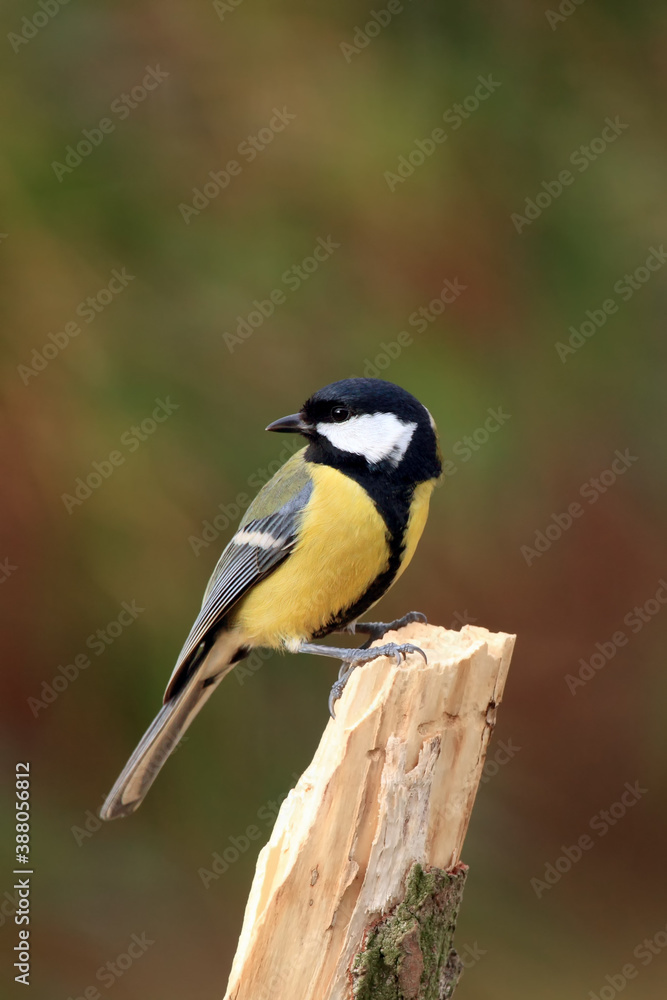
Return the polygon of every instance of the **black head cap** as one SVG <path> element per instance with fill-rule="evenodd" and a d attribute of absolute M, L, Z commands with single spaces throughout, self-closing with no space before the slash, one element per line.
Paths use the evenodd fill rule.
<path fill-rule="evenodd" d="M 307 453 L 308 460 L 342 468 L 366 469 L 371 473 L 380 473 L 401 481 L 417 483 L 440 476 L 441 468 L 435 425 L 427 409 L 408 391 L 390 382 L 369 378 L 351 378 L 332 383 L 314 393 L 303 406 L 300 413 L 276 422 L 270 429 L 301 432 L 312 442 Z"/>

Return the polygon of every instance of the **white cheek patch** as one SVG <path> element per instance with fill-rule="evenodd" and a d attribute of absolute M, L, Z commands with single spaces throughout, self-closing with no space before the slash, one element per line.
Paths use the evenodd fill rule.
<path fill-rule="evenodd" d="M 352 417 L 341 423 L 318 423 L 317 428 L 318 433 L 329 440 L 332 445 L 341 451 L 364 456 L 370 464 L 376 464 L 387 459 L 393 466 L 398 466 L 408 448 L 417 425 L 415 422 L 403 422 L 392 413 L 375 413 Z"/>

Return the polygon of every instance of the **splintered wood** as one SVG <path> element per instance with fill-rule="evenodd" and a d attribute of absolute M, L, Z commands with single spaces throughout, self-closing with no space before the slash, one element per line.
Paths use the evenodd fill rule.
<path fill-rule="evenodd" d="M 416 623 L 384 637 L 382 642 L 411 642 L 426 651 L 428 664 L 416 653 L 400 666 L 384 656 L 355 670 L 336 709 L 337 718 L 328 723 L 312 763 L 283 803 L 269 842 L 260 854 L 225 1000 L 347 1000 L 354 996 L 350 971 L 356 954 L 362 950 L 367 932 L 404 897 L 407 874 L 415 863 L 448 870 L 459 860 L 516 637 L 468 625 L 459 632 Z"/>

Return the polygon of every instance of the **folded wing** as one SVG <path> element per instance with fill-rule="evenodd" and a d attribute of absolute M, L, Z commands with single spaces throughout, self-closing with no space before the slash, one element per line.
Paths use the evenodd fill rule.
<path fill-rule="evenodd" d="M 260 491 L 243 518 L 238 530 L 221 555 L 205 592 L 202 607 L 181 651 L 164 695 L 165 704 L 177 693 L 208 652 L 231 610 L 250 588 L 278 567 L 288 556 L 296 544 L 301 516 L 311 496 L 313 484 L 303 457 L 304 449 L 291 458 Z"/>

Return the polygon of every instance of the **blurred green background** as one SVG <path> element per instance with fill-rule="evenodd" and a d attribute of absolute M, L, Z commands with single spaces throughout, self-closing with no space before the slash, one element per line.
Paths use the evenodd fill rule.
<path fill-rule="evenodd" d="M 46 2 L 4 5 L 2 208 L 0 244 L 4 318 L 2 546 L 4 861 L 0 934 L 7 957 L 17 938 L 12 918 L 12 786 L 15 760 L 30 760 L 33 774 L 33 997 L 68 1000 L 94 986 L 120 1000 L 222 997 L 260 843 L 205 889 L 197 871 L 255 823 L 268 838 L 267 814 L 309 762 L 327 719 L 326 698 L 338 666 L 307 658 L 271 656 L 251 676 L 227 678 L 135 817 L 98 829 L 90 819 L 161 700 L 163 688 L 223 543 L 232 532 L 222 508 L 241 507 L 292 442 L 262 432 L 268 421 L 295 410 L 314 389 L 341 377 L 377 373 L 410 389 L 433 411 L 450 468 L 414 564 L 380 608 L 387 620 L 413 607 L 452 628 L 467 620 L 520 636 L 464 855 L 471 871 L 457 938 L 468 967 L 456 996 L 461 1000 L 610 997 L 624 964 L 638 969 L 622 991 L 629 1000 L 663 997 L 667 970 L 666 837 L 665 622 L 659 582 L 667 573 L 664 527 L 665 270 L 659 262 L 666 227 L 665 10 L 647 3 L 569 4 L 471 3 L 458 10 L 420 0 L 397 9 L 346 2 L 328 8 L 294 3 Z M 548 889 L 531 884 L 587 832 L 595 845 Z M 95 979 L 99 968 L 126 952 L 132 933 L 155 942 L 119 977 Z M 645 793 L 601 835 L 593 820 L 637 780 Z M 236 332 L 275 288 L 285 296 L 245 339 Z M 321 238 L 332 249 L 325 261 L 300 267 Z M 124 601 L 142 609 L 125 629 L 114 626 Z M 76 483 L 96 470 L 103 469 L 88 497 Z M 479 430 L 499 407 L 504 415 L 495 431 Z M 114 638 L 110 645 L 86 645 L 99 629 Z M 8 956 L 1 993 L 15 989 Z M 158 399 L 173 413 L 151 424 Z M 74 679 L 79 653 L 91 661 Z"/>

